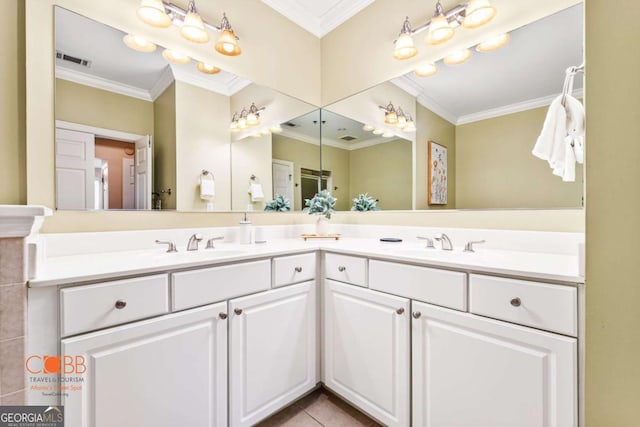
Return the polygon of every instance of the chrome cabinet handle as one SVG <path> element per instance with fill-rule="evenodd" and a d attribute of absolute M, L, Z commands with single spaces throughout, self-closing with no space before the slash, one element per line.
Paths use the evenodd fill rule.
<path fill-rule="evenodd" d="M 346 269 L 346 267 L 344 266 L 339 266 L 338 269 L 339 272 L 344 272 Z"/>
<path fill-rule="evenodd" d="M 303 269 L 301 268 L 303 267 L 298 266 L 294 268 L 295 272 L 300 273 L 301 273 Z"/>
<path fill-rule="evenodd" d="M 219 318 L 223 320 L 227 319 L 228 317 L 227 313 L 221 312 L 219 314 Z"/>
<path fill-rule="evenodd" d="M 422 313 L 419 311 L 414 311 L 412 315 L 415 319 L 419 319 L 421 317 Z"/>
<path fill-rule="evenodd" d="M 115 303 L 115 308 L 120 310 L 121 309 L 125 308 L 127 304 L 126 301 L 122 300 L 117 300 Z"/>
<path fill-rule="evenodd" d="M 237 315 L 241 315 L 243 312 L 243 310 L 238 308 L 236 308 L 235 310 L 234 308 L 234 313 Z"/>
<path fill-rule="evenodd" d="M 404 308 L 400 308 L 396 310 L 396 312 L 398 315 L 402 315 L 405 311 L 405 309 Z"/>
<path fill-rule="evenodd" d="M 517 307 L 521 306 L 521 302 L 522 303 L 520 298 L 516 297 L 511 300 L 510 303 L 513 307 Z"/>

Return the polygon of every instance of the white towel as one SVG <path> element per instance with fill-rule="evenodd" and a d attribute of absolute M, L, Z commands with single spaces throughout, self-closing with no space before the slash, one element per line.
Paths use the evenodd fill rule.
<path fill-rule="evenodd" d="M 584 109 L 580 102 L 570 95 L 566 95 L 565 106 L 562 105 L 562 94 L 552 101 L 550 106 L 541 132 L 532 151 L 535 156 L 548 161 L 554 175 L 560 176 L 566 182 L 575 181 L 575 162 L 583 163 Z"/>
<path fill-rule="evenodd" d="M 251 195 L 251 201 L 254 202 L 260 201 L 264 199 L 264 194 L 263 189 L 261 184 L 257 183 L 252 183 L 249 188 L 249 192 Z"/>
<path fill-rule="evenodd" d="M 200 175 L 200 198 L 204 200 L 212 200 L 215 196 L 215 181 L 212 174 L 205 175 Z"/>

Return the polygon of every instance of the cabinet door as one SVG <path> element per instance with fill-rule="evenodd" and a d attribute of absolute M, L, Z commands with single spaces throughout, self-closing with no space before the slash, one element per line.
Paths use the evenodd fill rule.
<path fill-rule="evenodd" d="M 62 340 L 61 353 L 68 356 L 85 355 L 87 368 L 81 391 L 68 391 L 68 397 L 63 397 L 67 427 L 109 427 L 132 426 L 174 427 L 183 425 L 209 427 L 224 426 L 227 422 L 227 323 L 222 318 L 226 312 L 226 302 L 174 314 Z"/>
<path fill-rule="evenodd" d="M 412 347 L 413 357 L 413 426 L 447 427 L 451 426 L 530 427 L 567 427 L 577 425 L 577 339 L 567 337 L 413 301 Z"/>
<path fill-rule="evenodd" d="M 291 402 L 316 386 L 316 291 L 315 282 L 312 281 L 236 299 L 229 301 L 230 322 L 229 353 L 230 426 L 251 426 Z"/>
<path fill-rule="evenodd" d="M 332 281 L 327 279 L 325 288 L 324 351 L 325 385 L 359 408 L 387 426 L 408 426 L 410 406 L 409 388 L 410 356 L 409 348 L 410 306 L 408 299 L 398 297 Z"/>

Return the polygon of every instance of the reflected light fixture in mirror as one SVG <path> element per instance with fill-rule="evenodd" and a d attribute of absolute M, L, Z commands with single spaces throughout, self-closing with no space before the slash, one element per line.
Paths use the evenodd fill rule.
<path fill-rule="evenodd" d="M 204 43 L 209 42 L 210 38 L 206 28 L 222 33 L 214 46 L 217 52 L 226 56 L 236 56 L 241 54 L 241 50 L 237 43 L 238 38 L 235 34 L 225 13 L 223 13 L 223 17 L 219 26 L 214 25 L 204 21 L 198 13 L 194 0 L 190 0 L 187 11 L 174 4 L 161 0 L 141 0 L 137 13 L 138 17 L 147 24 L 156 27 L 165 28 L 169 27 L 172 23 L 180 28 L 180 34 L 187 40 L 198 43 Z"/>
<path fill-rule="evenodd" d="M 362 129 L 365 131 L 373 131 L 375 129 L 374 126 L 368 124 L 364 124 Z"/>
<path fill-rule="evenodd" d="M 445 57 L 443 61 L 445 64 L 451 66 L 461 64 L 469 60 L 472 54 L 470 49 L 464 49 L 453 53 Z"/>
<path fill-rule="evenodd" d="M 137 51 L 148 53 L 153 52 L 157 49 L 157 46 L 153 43 L 141 37 L 136 35 L 129 34 L 123 37 L 123 41 L 128 47 Z"/>
<path fill-rule="evenodd" d="M 186 64 L 192 61 L 190 57 L 175 50 L 165 49 L 162 54 L 162 55 L 168 62 L 176 64 Z"/>
<path fill-rule="evenodd" d="M 220 73 L 221 69 L 212 65 L 205 63 L 201 61 L 197 63 L 197 67 L 198 71 L 202 72 L 202 73 L 211 75 Z"/>
<path fill-rule="evenodd" d="M 494 51 L 503 47 L 507 44 L 510 38 L 509 33 L 504 33 L 497 36 L 491 38 L 481 43 L 476 46 L 476 51 L 481 53 Z"/>
<path fill-rule="evenodd" d="M 435 75 L 438 71 L 438 69 L 436 65 L 432 62 L 427 62 L 425 63 L 419 64 L 414 70 L 414 74 L 419 77 L 427 77 Z"/>

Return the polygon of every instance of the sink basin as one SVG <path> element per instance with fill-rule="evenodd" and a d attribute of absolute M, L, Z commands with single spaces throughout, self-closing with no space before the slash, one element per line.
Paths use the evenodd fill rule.
<path fill-rule="evenodd" d="M 466 260 L 480 257 L 479 254 L 471 252 L 464 252 L 460 249 L 451 251 L 445 251 L 437 249 L 424 248 L 420 249 L 403 249 L 393 250 L 391 253 L 395 255 L 427 259 L 442 260 Z"/>

